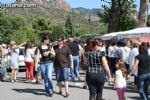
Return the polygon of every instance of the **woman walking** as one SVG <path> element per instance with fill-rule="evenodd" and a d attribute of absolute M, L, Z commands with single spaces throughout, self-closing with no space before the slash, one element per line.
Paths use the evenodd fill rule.
<path fill-rule="evenodd" d="M 52 55 L 54 58 L 55 54 L 53 47 L 52 48 L 49 44 L 49 40 L 48 36 L 43 36 L 41 41 L 41 45 L 39 46 L 37 51 L 36 60 L 35 67 L 39 66 L 38 65 L 39 60 L 40 58 L 40 66 L 42 75 L 44 79 L 44 83 L 45 87 L 46 96 L 48 96 L 52 97 L 53 93 L 53 87 L 52 80 L 53 64 Z M 41 54 L 41 58 L 40 56 Z"/>
<path fill-rule="evenodd" d="M 138 66 L 138 82 L 137 86 L 138 84 L 138 89 L 140 96 L 141 100 L 149 100 L 148 97 L 148 87 L 150 83 L 150 55 L 148 55 L 148 48 L 147 44 L 143 42 L 139 47 L 139 56 L 138 54 L 135 58 L 135 62 L 134 65 L 133 65 L 131 70 L 128 76 L 127 75 L 128 80 L 130 77 L 136 69 Z"/>
<path fill-rule="evenodd" d="M 102 100 L 102 95 L 104 84 L 106 79 L 106 75 L 105 70 L 108 74 L 110 79 L 111 79 L 111 75 L 108 64 L 107 63 L 106 56 L 105 58 L 105 53 L 101 51 L 99 51 L 99 46 L 97 41 L 93 41 L 92 46 L 94 47 L 92 52 L 89 52 L 85 53 L 85 55 L 87 58 L 88 62 L 88 66 L 86 74 L 86 80 L 89 88 L 89 92 L 90 96 L 89 95 L 89 100 Z"/>

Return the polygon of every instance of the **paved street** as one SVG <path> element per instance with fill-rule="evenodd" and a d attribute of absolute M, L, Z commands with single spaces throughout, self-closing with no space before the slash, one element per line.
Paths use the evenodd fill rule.
<path fill-rule="evenodd" d="M 54 78 L 54 89 L 55 93 L 54 93 L 53 97 L 47 97 L 45 96 L 44 87 L 43 85 L 32 84 L 30 83 L 25 83 L 25 73 L 23 72 L 19 72 L 18 76 L 19 81 L 15 83 L 5 82 L 0 83 L 0 100 L 88 100 L 88 90 L 86 89 L 82 89 L 83 83 L 83 82 L 74 83 L 72 82 L 69 83 L 70 87 L 70 96 L 67 98 L 64 97 L 64 96 L 56 94 L 58 93 L 58 87 L 56 86 L 55 75 Z M 108 85 L 106 82 L 103 94 L 103 98 L 106 100 L 117 100 L 117 97 L 116 92 L 113 88 L 113 87 L 108 86 Z M 126 100 L 137 100 L 139 99 L 139 95 L 136 93 L 132 93 L 131 88 L 131 81 L 133 81 L 133 76 L 128 82 L 128 88 L 126 94 Z M 81 79 L 83 80 L 84 75 L 82 75 Z M 65 96 L 64 92 L 63 93 Z"/>

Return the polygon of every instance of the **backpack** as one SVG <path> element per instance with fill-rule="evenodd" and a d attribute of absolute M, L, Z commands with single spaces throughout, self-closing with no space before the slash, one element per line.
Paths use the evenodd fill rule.
<path fill-rule="evenodd" d="M 89 65 L 88 60 L 86 53 L 84 53 L 83 55 L 82 53 L 80 60 L 81 58 L 80 62 L 81 68 L 82 70 L 86 70 L 87 69 Z"/>

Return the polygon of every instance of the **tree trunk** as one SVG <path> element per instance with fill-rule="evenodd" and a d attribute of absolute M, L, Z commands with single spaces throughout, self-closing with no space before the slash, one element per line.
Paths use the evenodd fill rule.
<path fill-rule="evenodd" d="M 109 15 L 110 13 L 109 17 L 108 28 L 108 33 L 113 32 L 115 32 L 118 25 L 118 17 L 120 14 L 120 12 L 118 8 L 117 7 L 117 0 L 112 0 L 112 4 L 111 9 Z"/>
<path fill-rule="evenodd" d="M 148 6 L 149 0 L 140 0 L 140 10 L 138 18 L 138 22 L 137 27 L 145 27 L 147 22 L 148 14 Z"/>

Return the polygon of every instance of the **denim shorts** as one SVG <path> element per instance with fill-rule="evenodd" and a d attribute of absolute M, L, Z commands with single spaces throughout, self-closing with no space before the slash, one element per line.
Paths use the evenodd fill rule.
<path fill-rule="evenodd" d="M 57 82 L 66 81 L 70 80 L 69 79 L 69 69 L 67 68 L 59 68 L 57 69 L 56 70 L 56 76 Z"/>

